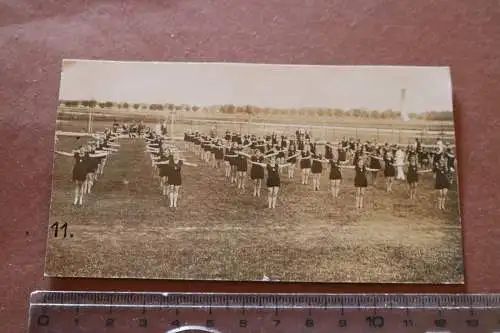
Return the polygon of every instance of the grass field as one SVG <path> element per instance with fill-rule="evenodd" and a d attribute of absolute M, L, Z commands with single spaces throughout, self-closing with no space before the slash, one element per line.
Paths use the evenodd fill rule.
<path fill-rule="evenodd" d="M 172 212 L 160 193 L 158 180 L 152 176 L 152 169 L 142 140 L 121 139 L 120 151 L 112 156 L 92 193 L 81 208 L 72 206 L 73 185 L 71 181 L 72 158 L 58 156 L 55 161 L 50 222 L 68 223 L 68 231 L 73 237 L 55 238 L 50 230 L 47 250 L 46 273 L 51 276 L 193 279 L 260 280 L 264 274 L 274 280 L 329 282 L 382 282 L 463 283 L 462 241 L 456 190 L 449 192 L 448 211 L 441 212 L 434 208 L 435 193 L 431 174 L 423 177 L 418 194 L 419 203 L 409 202 L 405 184 L 395 184 L 393 193 L 385 193 L 382 178 L 377 186 L 367 188 L 364 210 L 356 213 L 352 172 L 345 171 L 340 197 L 334 202 L 327 190 L 327 172 L 323 175 L 321 192 L 312 191 L 312 185 L 304 187 L 296 175 L 296 180 L 283 179 L 276 211 L 269 211 L 266 207 L 266 192 L 259 200 L 252 197 L 250 183 L 244 193 L 226 184 L 221 170 L 202 167 L 183 167 L 183 182 L 178 209 Z M 56 144 L 56 150 L 71 151 L 80 140 L 62 136 Z M 77 130 L 82 124 L 62 123 L 63 130 Z M 186 160 L 201 164 L 193 155 L 186 153 Z"/>

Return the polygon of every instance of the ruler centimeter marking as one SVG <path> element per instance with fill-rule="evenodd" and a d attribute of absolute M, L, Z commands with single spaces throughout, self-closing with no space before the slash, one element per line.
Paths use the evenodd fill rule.
<path fill-rule="evenodd" d="M 431 333 L 444 332 L 481 332 L 500 333 L 500 294 L 469 295 L 464 294 L 253 294 L 193 293 L 136 293 L 114 292 L 48 292 L 33 292 L 30 301 L 30 333 L 131 332 L 164 332 L 168 333 L 185 332 L 231 333 L 266 332 L 349 333 L 387 332 L 394 333 L 427 332 Z"/>

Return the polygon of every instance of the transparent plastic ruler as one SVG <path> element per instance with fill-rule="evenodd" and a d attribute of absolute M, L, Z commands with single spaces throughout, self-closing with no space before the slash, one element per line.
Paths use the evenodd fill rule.
<path fill-rule="evenodd" d="M 127 332 L 175 333 L 179 332 L 240 333 L 255 332 L 268 333 L 349 333 L 388 332 L 392 333 L 429 332 L 452 332 L 456 333 L 475 332 L 500 333 L 500 294 L 456 294 L 237 294 L 215 293 L 147 293 L 109 292 L 62 292 L 40 291 L 32 293 L 30 303 L 29 332 L 34 333 Z"/>

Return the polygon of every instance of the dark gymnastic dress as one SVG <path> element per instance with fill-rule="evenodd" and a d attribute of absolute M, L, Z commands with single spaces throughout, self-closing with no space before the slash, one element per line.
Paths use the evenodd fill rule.
<path fill-rule="evenodd" d="M 73 168 L 72 177 L 73 181 L 85 181 L 86 179 L 87 172 L 88 168 L 88 158 L 84 155 L 80 155 L 77 151 L 75 154 L 74 152 L 74 157 L 75 163 Z"/>
<path fill-rule="evenodd" d="M 380 170 L 381 168 L 381 164 L 379 159 L 374 157 L 370 157 L 370 167 L 371 169 Z"/>
<path fill-rule="evenodd" d="M 218 146 L 214 148 L 214 153 L 216 161 L 217 160 L 222 160 L 224 156 L 222 155 L 224 155 L 224 151 L 223 147 L 218 147 Z"/>
<path fill-rule="evenodd" d="M 172 159 L 169 164 L 169 168 L 168 183 L 170 185 L 179 186 L 182 184 L 181 173 L 183 162 L 182 160 L 179 160 L 176 164 Z"/>
<path fill-rule="evenodd" d="M 99 159 L 96 157 L 92 157 L 89 155 L 91 154 L 95 154 L 95 151 L 91 151 L 90 154 L 88 154 L 86 154 L 87 158 L 88 158 L 87 173 L 95 173 L 97 170 L 99 162 Z"/>
<path fill-rule="evenodd" d="M 450 187 L 450 182 L 448 176 L 446 167 L 438 166 L 440 167 L 436 167 L 435 187 L 435 189 L 449 189 Z"/>
<path fill-rule="evenodd" d="M 355 187 L 367 187 L 367 186 L 366 167 L 364 166 L 361 167 L 357 166 L 355 168 L 355 180 L 354 178 L 355 183 Z"/>
<path fill-rule="evenodd" d="M 264 177 L 264 168 L 261 166 L 253 163 L 250 172 L 250 176 L 252 180 L 259 179 L 263 179 Z M 252 162 L 256 162 L 263 163 L 264 159 L 263 155 L 257 158 L 257 156 L 252 156 L 251 159 Z"/>
<path fill-rule="evenodd" d="M 325 146 L 325 159 L 328 159 L 329 160 L 333 158 L 333 151 L 331 147 L 329 146 Z"/>
<path fill-rule="evenodd" d="M 287 160 L 287 162 L 291 164 L 295 164 L 297 160 L 297 159 L 296 155 L 295 157 L 292 157 Z M 288 157 L 293 156 L 297 153 L 296 150 L 288 150 Z"/>
<path fill-rule="evenodd" d="M 240 153 L 236 159 L 236 163 L 237 171 L 240 172 L 246 172 L 248 168 L 248 163 L 247 158 L 245 155 L 241 155 Z"/>
<path fill-rule="evenodd" d="M 409 184 L 417 183 L 419 179 L 418 170 L 417 165 L 411 165 L 411 163 L 408 167 L 407 176 L 407 180 Z"/>
<path fill-rule="evenodd" d="M 347 153 L 345 149 L 343 148 L 339 149 L 338 150 L 338 160 L 341 162 L 345 162 L 347 159 Z"/>
<path fill-rule="evenodd" d="M 170 168 L 172 163 L 172 157 L 170 156 L 161 156 L 159 160 L 157 161 L 162 162 L 169 161 L 169 163 L 167 164 L 158 164 L 157 166 L 159 170 L 159 176 L 162 177 L 168 177 L 169 175 Z"/>
<path fill-rule="evenodd" d="M 340 163 L 332 160 L 329 161 L 330 166 L 330 170 L 329 179 L 332 180 L 337 180 L 342 179 L 342 177 L 340 167 Z"/>
<path fill-rule="evenodd" d="M 267 187 L 278 187 L 280 186 L 280 182 L 279 169 L 278 164 L 272 165 L 268 164 L 267 167 L 268 176 L 267 179 Z"/>
<path fill-rule="evenodd" d="M 311 167 L 311 159 L 308 157 L 311 157 L 311 153 L 307 152 L 301 152 L 301 158 L 300 165 L 301 169 L 310 169 Z"/>
<path fill-rule="evenodd" d="M 278 152 L 279 151 L 277 155 L 277 158 L 284 158 L 285 156 L 285 151 L 280 145 L 276 145 L 275 148 Z"/>
<path fill-rule="evenodd" d="M 387 177 L 395 177 L 395 171 L 394 162 L 394 158 L 384 158 L 385 165 L 384 172 L 384 176 Z"/>
<path fill-rule="evenodd" d="M 229 158 L 229 162 L 231 166 L 235 166 L 237 161 L 237 157 L 231 156 Z M 236 150 L 234 149 L 230 149 L 228 153 L 228 155 L 236 155 Z"/>
<path fill-rule="evenodd" d="M 322 173 L 323 167 L 321 161 L 315 160 L 313 160 L 312 163 L 311 172 L 314 174 L 318 174 Z"/>

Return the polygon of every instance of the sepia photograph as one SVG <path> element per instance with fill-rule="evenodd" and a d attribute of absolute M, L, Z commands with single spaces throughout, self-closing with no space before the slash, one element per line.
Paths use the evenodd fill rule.
<path fill-rule="evenodd" d="M 464 272 L 451 75 L 449 67 L 285 65 L 269 64 L 188 62 L 130 62 L 87 60 L 63 60 L 55 129 L 54 160 L 45 270 L 46 277 L 70 277 L 337 283 L 413 283 L 464 284 Z"/>

